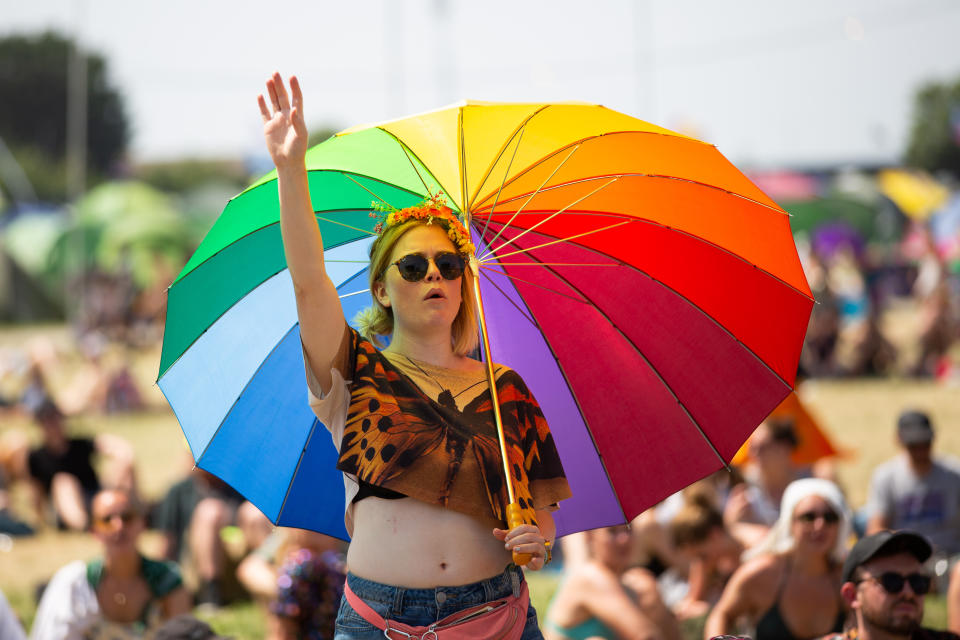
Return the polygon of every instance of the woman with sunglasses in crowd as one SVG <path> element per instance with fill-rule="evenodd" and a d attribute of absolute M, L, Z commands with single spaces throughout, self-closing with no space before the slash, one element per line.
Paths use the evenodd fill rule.
<path fill-rule="evenodd" d="M 734 573 L 707 619 L 704 631 L 705 638 L 742 631 L 743 621 L 754 628 L 752 636 L 756 640 L 783 640 L 816 638 L 842 629 L 847 614 L 840 598 L 841 571 L 851 527 L 849 513 L 841 491 L 834 483 L 822 479 L 808 478 L 795 481 L 787 486 L 782 499 L 779 518 L 761 543 L 744 553 L 744 564 Z"/>
<path fill-rule="evenodd" d="M 525 568 L 539 570 L 547 560 L 555 531 L 550 509 L 570 494 L 550 433 L 537 404 L 518 375 L 507 367 L 494 365 L 509 459 L 520 506 L 530 512 L 532 522 L 506 529 L 506 491 L 484 364 L 470 357 L 477 343 L 477 320 L 469 263 L 473 250 L 468 231 L 438 196 L 410 208 L 395 210 L 387 202 L 370 251 L 369 283 L 373 306 L 358 318 L 359 332 L 347 325 L 335 287 L 325 271 L 323 242 L 310 200 L 305 160 L 307 141 L 301 89 L 293 77 L 288 91 L 278 73 L 267 81 L 267 98 L 258 97 L 267 147 L 277 168 L 283 244 L 296 298 L 312 408 L 331 434 L 339 452 L 337 468 L 344 473 L 347 505 L 345 520 L 349 534 L 347 592 L 338 612 L 336 640 L 383 637 L 383 621 L 423 627 L 483 603 L 512 597 L 522 603 L 526 590 L 521 570 L 511 562 L 512 551 L 531 556 Z M 527 608 L 522 638 L 541 638 L 533 608 Z"/>
<path fill-rule="evenodd" d="M 167 619 L 190 612 L 191 597 L 183 586 L 179 570 L 174 563 L 148 559 L 138 552 L 137 542 L 145 527 L 144 517 L 133 497 L 125 491 L 108 489 L 95 494 L 91 504 L 91 533 L 103 546 L 103 557 L 88 561 L 76 560 L 57 571 L 45 588 L 37 610 L 30 636 L 31 640 L 90 640 L 152 637 L 152 633 Z"/>

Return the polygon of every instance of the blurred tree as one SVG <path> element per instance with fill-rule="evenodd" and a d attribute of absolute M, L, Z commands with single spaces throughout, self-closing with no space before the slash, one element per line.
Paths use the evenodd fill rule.
<path fill-rule="evenodd" d="M 905 159 L 909 165 L 932 171 L 945 171 L 960 179 L 960 78 L 952 83 L 931 83 L 921 88 L 917 93 L 915 99 L 912 128 Z"/>
<path fill-rule="evenodd" d="M 163 191 L 178 193 L 195 189 L 212 182 L 231 184 L 239 190 L 250 180 L 243 162 L 225 160 L 203 159 L 184 159 L 175 161 L 147 163 L 134 167 L 132 172 L 135 177 Z"/>
<path fill-rule="evenodd" d="M 67 66 L 72 40 L 54 32 L 47 32 L 40 35 L 14 35 L 0 38 L 0 133 L 29 178 L 41 199 L 61 201 L 66 197 L 64 163 L 66 140 Z M 108 81 L 106 63 L 101 55 L 88 52 L 88 127 L 87 142 L 88 173 L 93 183 L 100 176 L 112 173 L 125 150 L 130 137 L 130 128 L 122 96 Z"/>
<path fill-rule="evenodd" d="M 342 129 L 330 127 L 329 125 L 318 125 L 311 129 L 308 139 L 308 146 L 312 147 L 320 143 L 325 141 Z"/>

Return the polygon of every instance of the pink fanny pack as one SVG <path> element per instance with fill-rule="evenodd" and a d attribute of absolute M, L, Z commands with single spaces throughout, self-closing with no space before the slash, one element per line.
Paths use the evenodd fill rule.
<path fill-rule="evenodd" d="M 383 631 L 386 638 L 394 640 L 519 640 L 524 630 L 529 602 L 529 592 L 525 580 L 520 587 L 519 594 L 496 600 L 460 611 L 427 626 L 412 626 L 392 620 L 386 620 L 351 590 L 347 582 L 344 586 L 344 595 L 354 611 L 370 624 Z"/>

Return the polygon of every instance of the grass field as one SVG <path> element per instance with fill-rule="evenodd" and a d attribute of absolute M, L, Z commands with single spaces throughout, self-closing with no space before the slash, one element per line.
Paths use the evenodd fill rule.
<path fill-rule="evenodd" d="M 801 397 L 821 422 L 826 432 L 846 454 L 838 463 L 838 474 L 853 507 L 864 503 L 870 472 L 878 463 L 896 454 L 894 427 L 897 414 L 905 407 L 922 408 L 930 413 L 937 428 L 936 451 L 960 456 L 960 388 L 913 380 L 888 379 L 882 380 L 818 380 L 806 382 L 800 390 Z M 153 382 L 158 352 L 138 353 L 134 361 L 135 374 L 145 392 L 150 409 L 136 414 L 78 418 L 71 425 L 79 433 L 111 432 L 130 440 L 137 454 L 140 485 L 146 498 L 156 498 L 189 467 L 189 459 L 176 421 Z M 72 559 L 91 557 L 97 553 L 97 544 L 84 535 L 47 531 L 33 538 L 15 541 L 11 549 L 0 548 L 0 586 L 18 614 L 29 624 L 36 606 L 32 596 L 36 585 L 48 579 L 56 569 Z M 263 622 L 258 610 L 253 604 L 234 605 L 208 617 L 219 633 L 250 639 L 263 637 Z M 531 594 L 541 616 L 558 580 L 556 573 L 531 576 Z M 38 334 L 36 330 L 0 330 L 0 348 L 23 344 Z M 946 619 L 942 599 L 929 598 L 927 622 L 939 628 Z M 70 338 L 63 328 L 53 327 L 40 331 L 67 352 Z M 36 436 L 28 423 L 18 416 L 7 416 L 0 425 L 0 431 L 21 428 Z M 68 354 L 62 382 L 69 385 L 72 365 Z M 143 540 L 147 551 L 156 546 L 156 538 L 148 535 Z M 15 504 L 22 504 L 22 495 L 14 494 Z"/>

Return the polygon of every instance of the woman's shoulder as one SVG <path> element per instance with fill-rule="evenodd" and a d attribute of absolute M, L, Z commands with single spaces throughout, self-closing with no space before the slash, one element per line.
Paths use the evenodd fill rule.
<path fill-rule="evenodd" d="M 584 587 L 593 591 L 597 591 L 611 588 L 620 584 L 620 579 L 615 573 L 601 564 L 592 560 L 588 560 L 571 572 L 566 581 L 573 587 Z"/>
<path fill-rule="evenodd" d="M 143 577 L 151 591 L 156 597 L 164 597 L 182 584 L 182 578 L 178 566 L 173 562 L 161 560 L 154 560 L 143 556 L 142 561 L 142 571 Z"/>
<path fill-rule="evenodd" d="M 763 554 L 745 562 L 735 571 L 735 576 L 742 585 L 750 587 L 774 589 L 779 581 L 780 575 L 784 569 L 785 561 L 783 556 L 775 554 Z"/>

